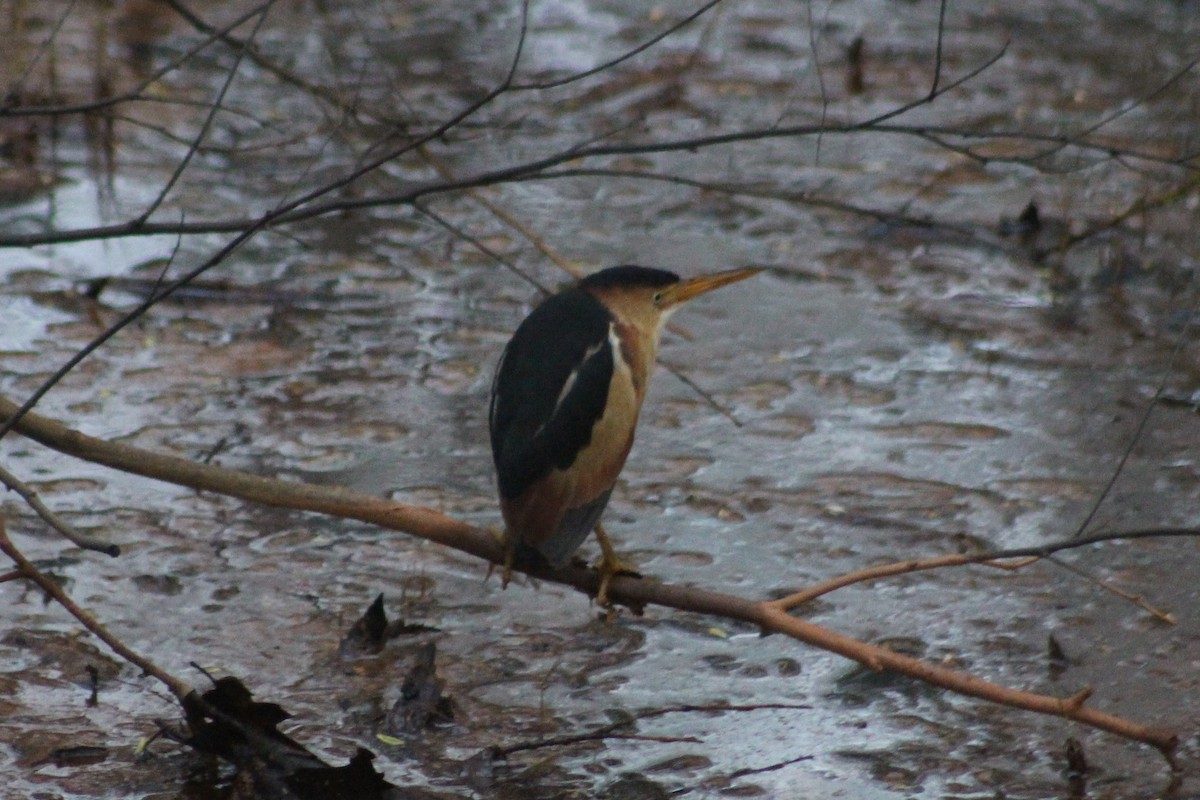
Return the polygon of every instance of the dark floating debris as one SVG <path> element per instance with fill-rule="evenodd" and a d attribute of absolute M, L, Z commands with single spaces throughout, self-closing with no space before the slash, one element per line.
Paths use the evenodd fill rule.
<path fill-rule="evenodd" d="M 1071 665 L 1071 661 L 1054 635 L 1050 633 L 1047 640 L 1048 671 L 1051 680 L 1057 680 L 1067 669 Z"/>
<path fill-rule="evenodd" d="M 344 658 L 351 658 L 364 655 L 373 655 L 381 652 L 387 641 L 394 638 L 433 632 L 438 632 L 438 628 L 417 623 L 407 623 L 402 619 L 392 623 L 388 621 L 384 604 L 384 596 L 381 592 L 359 619 L 353 625 L 339 644 L 338 654 Z"/>
<path fill-rule="evenodd" d="M 374 754 L 361 747 L 347 764 L 339 767 L 330 766 L 300 744 L 278 730 L 277 725 L 292 716 L 278 704 L 254 701 L 251 691 L 236 677 L 223 677 L 202 695 L 192 691 L 183 702 L 189 733 L 181 734 L 165 731 L 166 735 L 207 754 L 214 755 L 235 765 L 238 773 L 233 780 L 234 785 L 252 788 L 252 797 L 273 800 L 392 800 L 435 796 L 401 790 L 388 782 L 373 767 Z"/>
<path fill-rule="evenodd" d="M 386 641 L 387 619 L 384 604 L 384 596 L 381 592 L 364 613 L 353 625 L 339 644 L 338 653 L 344 657 L 365 654 L 374 654 L 381 651 Z"/>

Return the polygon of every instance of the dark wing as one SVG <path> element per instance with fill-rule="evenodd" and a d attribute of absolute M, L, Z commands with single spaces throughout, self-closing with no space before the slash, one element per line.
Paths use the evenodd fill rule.
<path fill-rule="evenodd" d="M 489 420 L 492 449 L 502 497 L 512 500 L 553 469 L 566 469 L 591 439 L 593 426 L 603 415 L 614 367 L 613 355 L 609 340 L 612 317 L 590 293 L 572 288 L 548 299 L 524 320 L 505 349 L 493 383 Z"/>

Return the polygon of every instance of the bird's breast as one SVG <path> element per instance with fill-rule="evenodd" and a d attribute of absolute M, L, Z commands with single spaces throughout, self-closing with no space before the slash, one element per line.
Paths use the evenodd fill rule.
<path fill-rule="evenodd" d="M 637 375 L 620 350 L 617 336 L 614 332 L 609 334 L 614 346 L 613 372 L 603 413 L 594 424 L 590 441 L 581 451 L 568 472 L 574 472 L 576 483 L 572 506 L 590 501 L 613 486 L 624 464 L 632 445 L 642 398 Z"/>

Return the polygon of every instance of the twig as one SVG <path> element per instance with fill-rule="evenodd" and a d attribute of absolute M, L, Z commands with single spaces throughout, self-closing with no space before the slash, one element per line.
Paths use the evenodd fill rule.
<path fill-rule="evenodd" d="M 1194 191 L 1200 188 L 1200 174 L 1193 174 L 1189 179 L 1152 197 L 1139 197 L 1123 210 L 1097 224 L 1090 226 L 1084 230 L 1066 237 L 1060 246 L 1054 249 L 1065 251 L 1084 241 L 1093 238 L 1126 222 L 1132 217 L 1183 201 Z"/>
<path fill-rule="evenodd" d="M 1200 57 L 1196 57 L 1187 63 L 1173 74 L 1165 81 L 1157 84 L 1153 89 L 1142 96 L 1127 103 L 1113 112 L 1075 134 L 1074 137 L 1081 139 L 1099 130 L 1133 110 L 1151 101 L 1177 83 L 1200 63 Z M 1062 150 L 1067 144 L 1061 144 L 1032 156 L 1030 160 L 1034 161 L 1042 159 Z"/>
<path fill-rule="evenodd" d="M 55 21 L 46 37 L 41 43 L 37 50 L 29 60 L 21 74 L 15 77 L 4 90 L 6 97 L 17 98 L 24 94 L 25 86 L 37 65 L 44 55 L 49 52 L 59 34 L 75 9 L 77 0 L 72 0 L 66 6 Z M 0 117 L 9 110 L 0 105 Z M 18 37 L 14 37 L 9 46 L 15 46 Z M 21 12 L 9 12 L 18 14 Z"/>
<path fill-rule="evenodd" d="M 80 547 L 115 557 L 120 555 L 120 548 L 116 545 L 101 541 L 77 530 L 44 504 L 35 490 L 0 465 L 0 482 L 16 493 L 49 525 L 70 541 Z"/>
<path fill-rule="evenodd" d="M 819 119 L 819 124 L 822 129 L 826 126 L 830 102 L 824 78 L 824 73 L 821 63 L 818 45 L 817 25 L 813 15 L 813 4 L 811 0 L 805 4 L 808 28 L 808 44 L 811 55 L 814 71 L 817 78 L 819 94 L 821 99 Z M 821 166 L 821 156 L 824 139 L 823 135 L 817 135 L 814 151 L 813 166 Z"/>
<path fill-rule="evenodd" d="M 953 554 L 925 559 L 900 561 L 859 569 L 827 580 L 803 590 L 769 602 L 781 610 L 792 610 L 816 598 L 848 586 L 888 577 L 947 567 L 977 564 L 1008 570 L 1018 569 L 1038 561 L 1039 557 L 1027 557 L 1015 564 L 1006 564 L 995 559 L 961 554 Z"/>
<path fill-rule="evenodd" d="M 85 103 L 58 105 L 41 105 L 0 107 L 0 117 L 63 116 L 94 112 L 125 103 L 137 101 L 158 102 L 152 98 L 143 97 L 141 93 L 195 57 L 223 36 L 273 6 L 277 0 L 266 0 L 230 22 L 181 54 L 174 60 L 145 78 L 127 92 Z"/>
<path fill-rule="evenodd" d="M 1176 624 L 1177 620 L 1174 615 L 1153 605 L 1142 595 L 1122 588 L 1112 581 L 1097 577 L 1075 565 L 1053 556 L 1048 556 L 1046 560 L 1109 592 L 1139 607 L 1160 621 L 1172 625 Z"/>
<path fill-rule="evenodd" d="M 1058 552 L 1083 548 L 1095 544 L 1113 541 L 1177 537 L 1200 538 L 1200 528 L 1153 528 L 1100 534 L 1084 537 L 1072 537 L 1040 545 L 968 554 L 957 554 L 894 562 L 861 569 L 830 579 L 808 589 L 766 602 L 786 612 L 817 597 L 853 584 L 881 578 L 921 571 L 971 564 L 979 564 L 999 569 L 1012 570 L 1020 569 Z M 1146 610 L 1157 616 L 1165 612 L 1143 605 Z"/>
<path fill-rule="evenodd" d="M 689 24 L 719 4 L 723 0 L 710 0 L 695 11 L 647 40 L 618 56 L 595 67 L 554 80 L 514 85 L 513 90 L 540 90 L 554 88 L 576 82 L 605 71 L 645 51 Z"/>
<path fill-rule="evenodd" d="M 939 8 L 939 15 L 937 29 L 934 74 L 928 98 L 932 99 L 937 96 L 942 72 L 943 58 L 943 44 L 947 4 L 946 0 L 941 0 Z"/>
<path fill-rule="evenodd" d="M 578 265 L 563 257 L 529 226 L 495 202 L 481 188 L 468 188 L 465 193 L 503 223 L 515 230 L 547 258 L 554 262 L 558 267 L 575 279 L 583 278 L 583 272 Z M 456 177 L 450 167 L 427 147 L 421 147 L 418 152 L 437 172 L 445 181 L 454 181 Z M 548 294 L 548 290 L 522 273 L 518 273 L 543 293 Z M 478 247 L 480 243 L 475 239 L 469 239 L 472 245 Z M 458 229 L 449 228 L 457 234 Z"/>
<path fill-rule="evenodd" d="M 136 225 L 144 224 L 162 204 L 191 162 L 208 133 L 218 113 L 223 110 L 225 97 L 236 76 L 242 63 L 244 51 L 240 51 L 236 54 L 234 63 L 228 71 L 215 99 L 209 106 L 203 122 L 185 151 L 184 155 L 163 186 L 145 210 L 135 221 Z M 266 19 L 269 6 L 265 6 L 254 25 L 250 38 L 254 38 Z"/>
<path fill-rule="evenodd" d="M 688 176 L 669 173 L 615 168 L 564 168 L 543 171 L 525 180 L 552 180 L 582 177 L 599 177 L 663 182 L 708 192 L 795 204 L 860 216 L 891 225 L 906 225 L 940 230 L 964 237 L 975 243 L 996 245 L 995 236 L 981 237 L 978 226 L 967 226 L 935 221 L 927 217 L 914 216 L 903 211 L 861 206 L 849 202 L 813 196 L 810 192 L 789 190 L 762 184 L 730 183 L 709 181 Z"/>
<path fill-rule="evenodd" d="M 1068 145 L 1109 155 L 1122 152 L 1125 156 L 1200 173 L 1200 167 L 1188 163 L 1189 156 L 1165 157 L 1149 151 L 1116 148 L 1067 135 L 1000 129 L 975 131 L 941 126 L 884 124 L 885 119 L 913 109 L 922 102 L 915 101 L 873 119 L 829 125 L 805 125 L 748 129 L 721 134 L 663 141 L 571 147 L 551 155 L 450 181 L 433 181 L 406 188 L 402 192 L 357 198 L 344 198 L 319 204 L 312 202 L 347 185 L 382 164 L 444 134 L 441 127 L 373 161 L 345 177 L 309 193 L 304 199 L 257 221 L 262 228 L 298 222 L 325 215 L 375 207 L 413 205 L 421 198 L 518 181 L 540 180 L 548 169 L 580 159 L 691 151 L 743 142 L 835 134 L 852 135 L 866 132 L 919 138 L 958 152 L 970 152 L 945 142 L 946 136 L 966 140 L 1009 140 Z M 165 233 L 205 234 L 242 231 L 256 223 L 252 219 L 238 218 L 196 223 L 149 223 L 139 226 L 128 223 L 0 237 L 0 249 Z M 958 81 L 940 89 L 943 93 L 958 85 Z M 982 161 L 996 161 L 1002 158 L 979 156 Z M 463 121 L 456 118 L 447 123 L 452 127 Z M 565 171 L 553 177 L 566 177 Z"/>
<path fill-rule="evenodd" d="M 456 237 L 469 244 L 480 252 L 503 266 L 547 296 L 552 291 L 546 287 L 533 276 L 523 269 L 510 259 L 492 248 L 475 236 L 431 209 L 426 203 L 418 201 L 414 205 L 418 212 L 424 215 Z"/>
<path fill-rule="evenodd" d="M 729 420 L 737 427 L 743 427 L 743 423 L 729 409 L 724 406 L 709 392 L 705 390 L 680 368 L 668 363 L 660 361 L 660 365 L 694 392 L 710 407 Z"/>
<path fill-rule="evenodd" d="M 1146 406 L 1131 437 L 1111 473 L 1107 482 L 1092 504 L 1087 514 L 1076 530 L 1076 537 L 1082 537 L 1119 478 L 1123 474 L 1125 466 L 1135 447 L 1140 440 L 1156 407 L 1164 392 L 1177 360 L 1185 345 L 1190 339 L 1190 332 L 1200 311 L 1200 305 L 1196 305 L 1189 314 L 1186 322 L 1176 339 L 1174 346 L 1165 366 L 1154 395 Z"/>

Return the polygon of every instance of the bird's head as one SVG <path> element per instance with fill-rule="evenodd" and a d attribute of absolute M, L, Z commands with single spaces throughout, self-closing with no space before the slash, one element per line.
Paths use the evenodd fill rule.
<path fill-rule="evenodd" d="M 669 314 L 686 302 L 710 291 L 749 277 L 761 271 L 757 268 L 740 268 L 683 279 L 671 271 L 638 266 L 627 265 L 603 269 L 580 280 L 580 287 L 592 293 L 617 316 L 633 321 L 653 322 L 655 328 L 661 326 Z"/>

